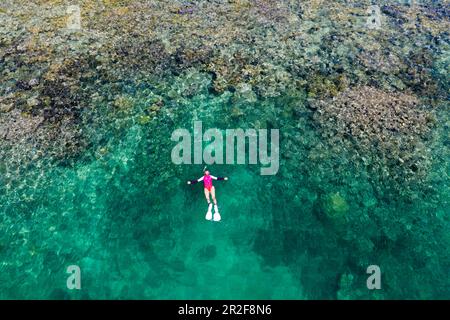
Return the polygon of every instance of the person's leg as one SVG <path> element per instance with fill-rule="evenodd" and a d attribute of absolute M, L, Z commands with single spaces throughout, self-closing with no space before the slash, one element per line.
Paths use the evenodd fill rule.
<path fill-rule="evenodd" d="M 206 188 L 204 188 L 204 192 L 206 199 L 207 203 L 210 204 L 210 193 L 208 189 Z"/>
<path fill-rule="evenodd" d="M 221 219 L 221 218 L 217 204 L 217 201 L 215 195 L 215 190 L 214 185 L 211 189 L 211 193 L 214 204 L 214 221 L 220 221 Z"/>
<path fill-rule="evenodd" d="M 217 201 L 215 195 L 215 188 L 214 185 L 211 189 L 211 193 L 212 199 L 214 204 L 217 205 Z"/>
<path fill-rule="evenodd" d="M 208 210 L 205 217 L 207 220 L 211 220 L 212 218 L 212 205 L 210 201 L 210 191 L 208 189 L 204 188 L 204 192 L 208 205 Z"/>

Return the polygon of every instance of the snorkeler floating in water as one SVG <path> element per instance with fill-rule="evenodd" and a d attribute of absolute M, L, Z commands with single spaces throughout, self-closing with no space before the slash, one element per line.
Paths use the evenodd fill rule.
<path fill-rule="evenodd" d="M 210 220 L 213 218 L 214 221 L 220 221 L 221 217 L 218 210 L 217 201 L 215 195 L 215 188 L 212 183 L 212 180 L 228 180 L 228 177 L 217 177 L 210 175 L 210 173 L 205 167 L 204 172 L 204 176 L 196 180 L 191 180 L 186 183 L 189 184 L 194 184 L 203 181 L 204 187 L 204 192 L 208 205 L 208 209 L 205 219 Z M 214 204 L 214 218 L 212 215 L 212 204 L 210 201 L 210 194 Z"/>

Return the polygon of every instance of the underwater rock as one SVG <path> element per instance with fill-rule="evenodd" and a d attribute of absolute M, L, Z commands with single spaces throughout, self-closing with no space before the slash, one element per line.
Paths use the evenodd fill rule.
<path fill-rule="evenodd" d="M 248 103 L 253 103 L 257 101 L 257 95 L 253 92 L 252 87 L 250 84 L 245 83 L 241 83 L 237 85 L 236 90 L 235 97 L 237 101 L 242 101 Z"/>
<path fill-rule="evenodd" d="M 178 95 L 184 97 L 192 97 L 196 95 L 203 94 L 207 93 L 209 88 L 211 84 L 211 76 L 205 73 L 202 73 L 195 69 L 189 69 L 181 75 L 175 79 L 174 83 L 172 86 L 171 91 L 174 91 L 173 96 Z"/>
<path fill-rule="evenodd" d="M 151 117 L 146 115 L 143 115 L 138 118 L 138 123 L 142 125 L 148 124 L 151 120 Z"/>
<path fill-rule="evenodd" d="M 0 113 L 0 155 L 0 159 L 7 160 L 10 164 L 10 170 L 13 168 L 22 168 L 43 158 L 63 161 L 77 156 L 83 151 L 86 145 L 86 141 L 73 119 L 69 117 L 55 123 L 47 122 L 44 116 L 27 114 L 19 112 L 19 110 L 14 109 L 7 113 Z M 20 170 L 14 174 L 14 179 L 20 179 Z"/>
<path fill-rule="evenodd" d="M 157 112 L 159 112 L 164 103 L 163 102 L 162 100 L 159 101 L 153 104 L 149 107 L 149 113 L 153 115 L 156 115 Z"/>
<path fill-rule="evenodd" d="M 128 96 L 122 95 L 115 97 L 113 104 L 115 107 L 121 110 L 126 110 L 130 109 L 133 105 L 133 98 Z"/>
<path fill-rule="evenodd" d="M 242 110 L 240 108 L 235 106 L 231 110 L 231 117 L 235 118 L 239 118 L 243 116 L 244 114 Z"/>
<path fill-rule="evenodd" d="M 348 81 L 344 75 L 340 75 L 336 77 L 325 76 L 317 75 L 311 76 L 306 86 L 307 87 L 308 95 L 311 98 L 319 97 L 323 98 L 336 96 L 340 92 L 344 91 L 348 85 Z M 316 109 L 316 106 L 314 104 L 310 104 L 311 109 Z"/>
<path fill-rule="evenodd" d="M 379 50 L 372 50 L 368 51 L 364 50 L 358 56 L 363 65 L 369 69 L 379 71 L 387 74 L 390 73 L 396 74 L 405 66 L 401 64 L 400 60 L 394 53 L 390 52 L 383 52 Z"/>
<path fill-rule="evenodd" d="M 31 108 L 34 107 L 38 106 L 40 102 L 39 101 L 37 98 L 38 97 L 32 97 L 27 100 L 27 106 Z"/>
<path fill-rule="evenodd" d="M 13 103 L 9 103 L 5 104 L 1 103 L 0 106 L 0 112 L 5 113 L 9 112 L 14 109 L 14 105 Z"/>
<path fill-rule="evenodd" d="M 344 217 L 349 210 L 349 206 L 345 198 L 338 192 L 334 193 L 332 193 L 325 196 L 325 198 L 323 202 L 323 208 L 327 216 L 332 219 L 340 219 Z"/>
<path fill-rule="evenodd" d="M 33 87 L 39 84 L 39 80 L 34 78 L 35 79 L 31 79 L 28 83 L 30 87 Z"/>
<path fill-rule="evenodd" d="M 15 144 L 18 143 L 36 131 L 38 127 L 43 121 L 43 117 L 36 117 L 24 116 L 17 111 L 14 111 L 5 116 L 0 118 L 0 135 L 4 140 L 9 141 Z"/>

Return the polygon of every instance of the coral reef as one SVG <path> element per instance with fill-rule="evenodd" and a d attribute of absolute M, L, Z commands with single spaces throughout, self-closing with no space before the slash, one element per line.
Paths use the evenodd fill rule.
<path fill-rule="evenodd" d="M 339 192 L 328 194 L 324 202 L 324 210 L 328 217 L 332 219 L 338 219 L 344 217 L 345 215 L 349 210 L 349 206 L 346 201 L 344 197 L 341 196 Z"/>
<path fill-rule="evenodd" d="M 80 0 L 81 29 L 68 29 L 67 0 L 2 0 L 0 4 L 0 195 L 0 298 L 95 298 L 217 298 L 424 299 L 449 297 L 449 161 L 449 6 L 446 1 L 422 0 L 413 6 L 391 1 L 379 1 L 382 17 L 379 30 L 366 27 L 369 1 L 269 0 L 192 1 Z M 170 160 L 171 134 L 176 128 L 191 128 L 193 120 L 202 120 L 206 128 L 280 128 L 280 172 L 274 177 L 260 177 L 253 166 L 216 166 L 217 173 L 231 176 L 227 184 L 218 185 L 218 199 L 226 222 L 216 228 L 200 222 L 204 204 L 199 190 L 187 189 L 184 181 L 200 174 L 202 165 L 176 166 Z M 60 275 L 68 264 L 78 264 L 86 270 L 83 293 L 67 292 Z M 382 294 L 365 290 L 366 266 L 379 263 L 386 280 Z"/>
<path fill-rule="evenodd" d="M 374 175 L 380 175 L 384 178 L 396 180 L 399 186 L 406 186 L 410 183 L 420 181 L 427 175 L 431 161 L 425 145 L 430 132 L 435 125 L 436 119 L 432 109 L 420 103 L 416 96 L 404 93 L 388 93 L 372 87 L 360 87 L 343 91 L 336 98 L 314 102 L 314 118 L 321 127 L 323 137 L 331 144 L 343 144 L 356 151 L 355 157 L 364 163 Z"/>

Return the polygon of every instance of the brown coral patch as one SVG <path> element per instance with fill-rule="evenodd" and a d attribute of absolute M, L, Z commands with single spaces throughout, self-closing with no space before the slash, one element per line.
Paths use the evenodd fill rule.
<path fill-rule="evenodd" d="M 354 160 L 362 162 L 375 176 L 392 180 L 404 185 L 408 184 L 413 181 L 418 182 L 426 176 L 431 161 L 426 146 L 426 142 L 430 131 L 434 124 L 434 115 L 432 110 L 423 106 L 415 96 L 409 94 L 387 92 L 371 87 L 359 87 L 342 92 L 335 98 L 314 103 L 316 111 L 313 117 L 319 125 L 323 138 L 332 146 L 340 146 L 354 148 Z"/>

